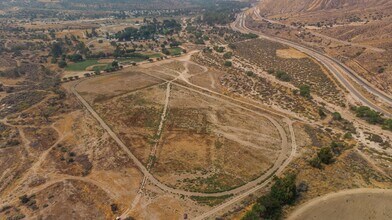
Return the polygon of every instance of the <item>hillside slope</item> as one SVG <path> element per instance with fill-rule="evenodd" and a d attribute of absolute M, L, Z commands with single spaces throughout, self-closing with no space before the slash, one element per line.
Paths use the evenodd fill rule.
<path fill-rule="evenodd" d="M 263 13 L 274 14 L 294 13 L 303 12 L 311 12 L 320 10 L 341 9 L 347 10 L 362 9 L 367 9 L 370 7 L 392 7 L 392 1 L 388 0 L 264 0 L 260 2 L 260 8 Z"/>

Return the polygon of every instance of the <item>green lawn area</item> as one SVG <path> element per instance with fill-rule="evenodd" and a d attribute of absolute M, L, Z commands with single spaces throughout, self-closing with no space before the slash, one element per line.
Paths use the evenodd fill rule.
<path fill-rule="evenodd" d="M 160 53 L 156 53 L 152 54 L 145 54 L 149 56 L 149 58 L 155 58 L 162 57 L 162 54 Z"/>
<path fill-rule="evenodd" d="M 98 60 L 96 59 L 90 59 L 92 60 L 87 60 L 80 62 L 68 64 L 68 65 L 65 69 L 68 71 L 82 71 L 86 70 L 86 68 L 90 66 L 99 64 Z"/>
<path fill-rule="evenodd" d="M 168 49 L 170 53 L 170 55 L 174 56 L 179 55 L 181 55 L 182 51 L 182 48 L 178 47 L 173 47 L 175 48 L 170 48 Z"/>

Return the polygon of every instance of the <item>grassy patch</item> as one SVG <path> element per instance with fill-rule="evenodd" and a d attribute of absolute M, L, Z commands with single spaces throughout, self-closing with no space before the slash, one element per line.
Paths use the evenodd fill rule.
<path fill-rule="evenodd" d="M 175 48 L 170 48 L 168 49 L 170 53 L 170 55 L 174 56 L 181 55 L 182 51 L 183 50 L 179 47 L 173 47 Z"/>
<path fill-rule="evenodd" d="M 155 58 L 162 57 L 162 54 L 158 53 L 153 53 L 155 54 L 144 54 L 150 57 L 148 58 Z"/>
<path fill-rule="evenodd" d="M 90 66 L 96 65 L 99 64 L 98 60 L 96 59 L 90 59 L 92 60 L 87 60 L 80 62 L 69 64 L 68 65 L 65 69 L 68 71 L 83 71 Z"/>

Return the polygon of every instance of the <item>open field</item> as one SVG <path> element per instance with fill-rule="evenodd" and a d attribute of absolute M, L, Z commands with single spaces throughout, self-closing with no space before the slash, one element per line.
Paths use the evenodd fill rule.
<path fill-rule="evenodd" d="M 65 69 L 68 71 L 85 71 L 88 67 L 100 64 L 101 63 L 97 61 L 99 60 L 91 59 L 93 60 L 87 60 L 80 62 L 68 64 L 68 65 Z"/>
<path fill-rule="evenodd" d="M 257 178 L 271 167 L 279 154 L 281 147 L 280 135 L 272 123 L 265 118 L 241 111 L 228 105 L 177 86 L 172 85 L 168 102 L 167 113 L 162 132 L 157 132 L 164 105 L 166 84 L 159 83 L 151 77 L 135 70 L 110 76 L 106 76 L 101 80 L 90 79 L 78 85 L 77 89 L 94 107 L 101 116 L 113 129 L 141 162 L 146 166 L 152 161 L 152 173 L 162 182 L 172 187 L 199 192 L 217 192 L 230 190 Z M 174 74 L 178 71 L 186 70 L 177 61 L 162 65 Z M 195 74 L 202 70 L 192 63 L 189 69 Z M 127 83 L 127 91 L 121 90 L 122 85 L 128 78 L 133 84 Z M 158 144 L 156 155 L 151 156 L 150 151 Z M 150 68 L 150 73 L 154 75 L 155 67 Z M 249 162 L 245 164 L 240 162 L 245 158 Z M 116 92 L 109 89 L 113 86 L 117 88 Z M 105 90 L 100 83 L 105 83 Z M 143 72 L 149 72 L 147 67 Z M 163 74 L 158 72 L 157 77 Z"/>
<path fill-rule="evenodd" d="M 224 104 L 177 87 L 173 85 L 169 107 L 169 112 L 165 128 L 162 134 L 162 143 L 159 150 L 153 172 L 162 181 L 170 185 L 194 191 L 212 192 L 228 190 L 244 184 L 258 177 L 270 167 L 277 156 L 280 148 L 280 139 L 279 134 L 271 123 L 265 118 L 248 114 Z M 248 163 L 241 163 L 244 159 Z M 264 130 L 260 128 L 270 128 Z"/>
<path fill-rule="evenodd" d="M 225 219 L 362 219 L 391 219 L 392 187 L 392 121 L 388 112 L 392 107 L 388 91 L 391 67 L 388 63 L 391 45 L 389 38 L 391 16 L 382 13 L 353 11 L 334 20 L 328 18 L 342 12 L 341 8 L 317 12 L 321 2 L 355 2 L 355 0 L 290 0 L 290 4 L 313 2 L 315 6 L 304 12 L 278 14 L 280 7 L 270 12 L 257 5 L 289 1 L 285 0 L 201 1 L 200 6 L 177 10 L 179 0 L 139 1 L 128 11 L 129 2 L 112 3 L 119 0 L 75 1 L 24 1 L 0 2 L 0 109 L 0 220 L 43 219 L 190 219 L 194 220 Z M 140 10 L 136 6 L 146 5 L 157 6 L 168 5 L 168 9 Z"/>
<path fill-rule="evenodd" d="M 152 77 L 146 76 L 136 72 L 132 72 L 126 73 L 123 72 L 96 78 L 89 79 L 88 81 L 82 81 L 78 87 L 78 91 L 85 96 L 83 97 L 92 104 L 101 101 L 109 99 L 113 97 L 131 92 L 135 90 L 154 85 L 163 82 L 160 80 Z"/>

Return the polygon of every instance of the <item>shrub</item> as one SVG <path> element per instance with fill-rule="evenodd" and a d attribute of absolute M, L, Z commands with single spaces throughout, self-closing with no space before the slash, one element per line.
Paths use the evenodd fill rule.
<path fill-rule="evenodd" d="M 238 47 L 234 44 L 231 43 L 227 46 L 231 49 L 236 49 Z"/>
<path fill-rule="evenodd" d="M 201 45 L 205 44 L 204 40 L 200 38 L 196 39 L 194 43 L 197 44 Z"/>
<path fill-rule="evenodd" d="M 387 119 L 386 121 L 385 119 L 383 126 L 382 127 L 383 129 L 392 131 L 392 119 Z"/>
<path fill-rule="evenodd" d="M 19 198 L 20 202 L 23 204 L 25 204 L 29 202 L 30 200 L 30 199 L 26 194 L 20 197 Z"/>
<path fill-rule="evenodd" d="M 224 64 L 224 66 L 229 67 L 233 66 L 232 65 L 232 62 L 230 61 L 225 61 Z"/>
<path fill-rule="evenodd" d="M 337 112 L 334 112 L 333 114 L 332 112 L 333 120 L 337 120 L 338 121 L 342 120 L 341 114 Z"/>
<path fill-rule="evenodd" d="M 356 116 L 364 119 L 368 122 L 372 124 L 382 124 L 384 123 L 384 119 L 382 118 L 381 113 L 375 111 L 366 106 L 360 106 L 358 107 L 353 107 L 352 109 L 356 112 Z"/>
<path fill-rule="evenodd" d="M 308 85 L 302 85 L 301 87 L 300 85 L 299 92 L 300 90 L 300 95 L 307 98 L 311 98 L 310 91 L 310 86 Z"/>
<path fill-rule="evenodd" d="M 312 167 L 316 168 L 321 169 L 322 167 L 321 161 L 319 157 L 315 157 L 309 161 L 309 163 Z"/>
<path fill-rule="evenodd" d="M 325 164 L 329 164 L 333 162 L 333 155 L 330 147 L 324 147 L 322 148 L 321 148 L 317 155 L 321 162 Z"/>
<path fill-rule="evenodd" d="M 377 72 L 380 74 L 385 72 L 385 68 L 384 67 L 380 67 Z"/>
<path fill-rule="evenodd" d="M 343 142 L 337 142 L 333 141 L 331 144 L 331 149 L 334 154 L 339 154 L 346 148 L 346 144 Z"/>
<path fill-rule="evenodd" d="M 254 76 L 254 72 L 252 71 L 246 71 L 245 74 L 250 77 L 253 77 Z"/>
<path fill-rule="evenodd" d="M 344 134 L 343 138 L 346 139 L 352 139 L 352 133 L 348 132 Z"/>
<path fill-rule="evenodd" d="M 223 53 L 225 49 L 225 47 L 218 46 L 214 46 L 213 48 L 216 52 L 221 53 Z"/>
<path fill-rule="evenodd" d="M 290 76 L 285 72 L 283 71 L 277 71 L 276 74 L 276 76 L 279 80 L 287 82 L 291 80 Z"/>
<path fill-rule="evenodd" d="M 233 52 L 227 52 L 222 56 L 226 59 L 231 59 L 233 54 L 231 53 Z"/>
<path fill-rule="evenodd" d="M 325 118 L 326 116 L 326 115 L 323 108 L 319 108 L 318 113 L 321 118 Z"/>

